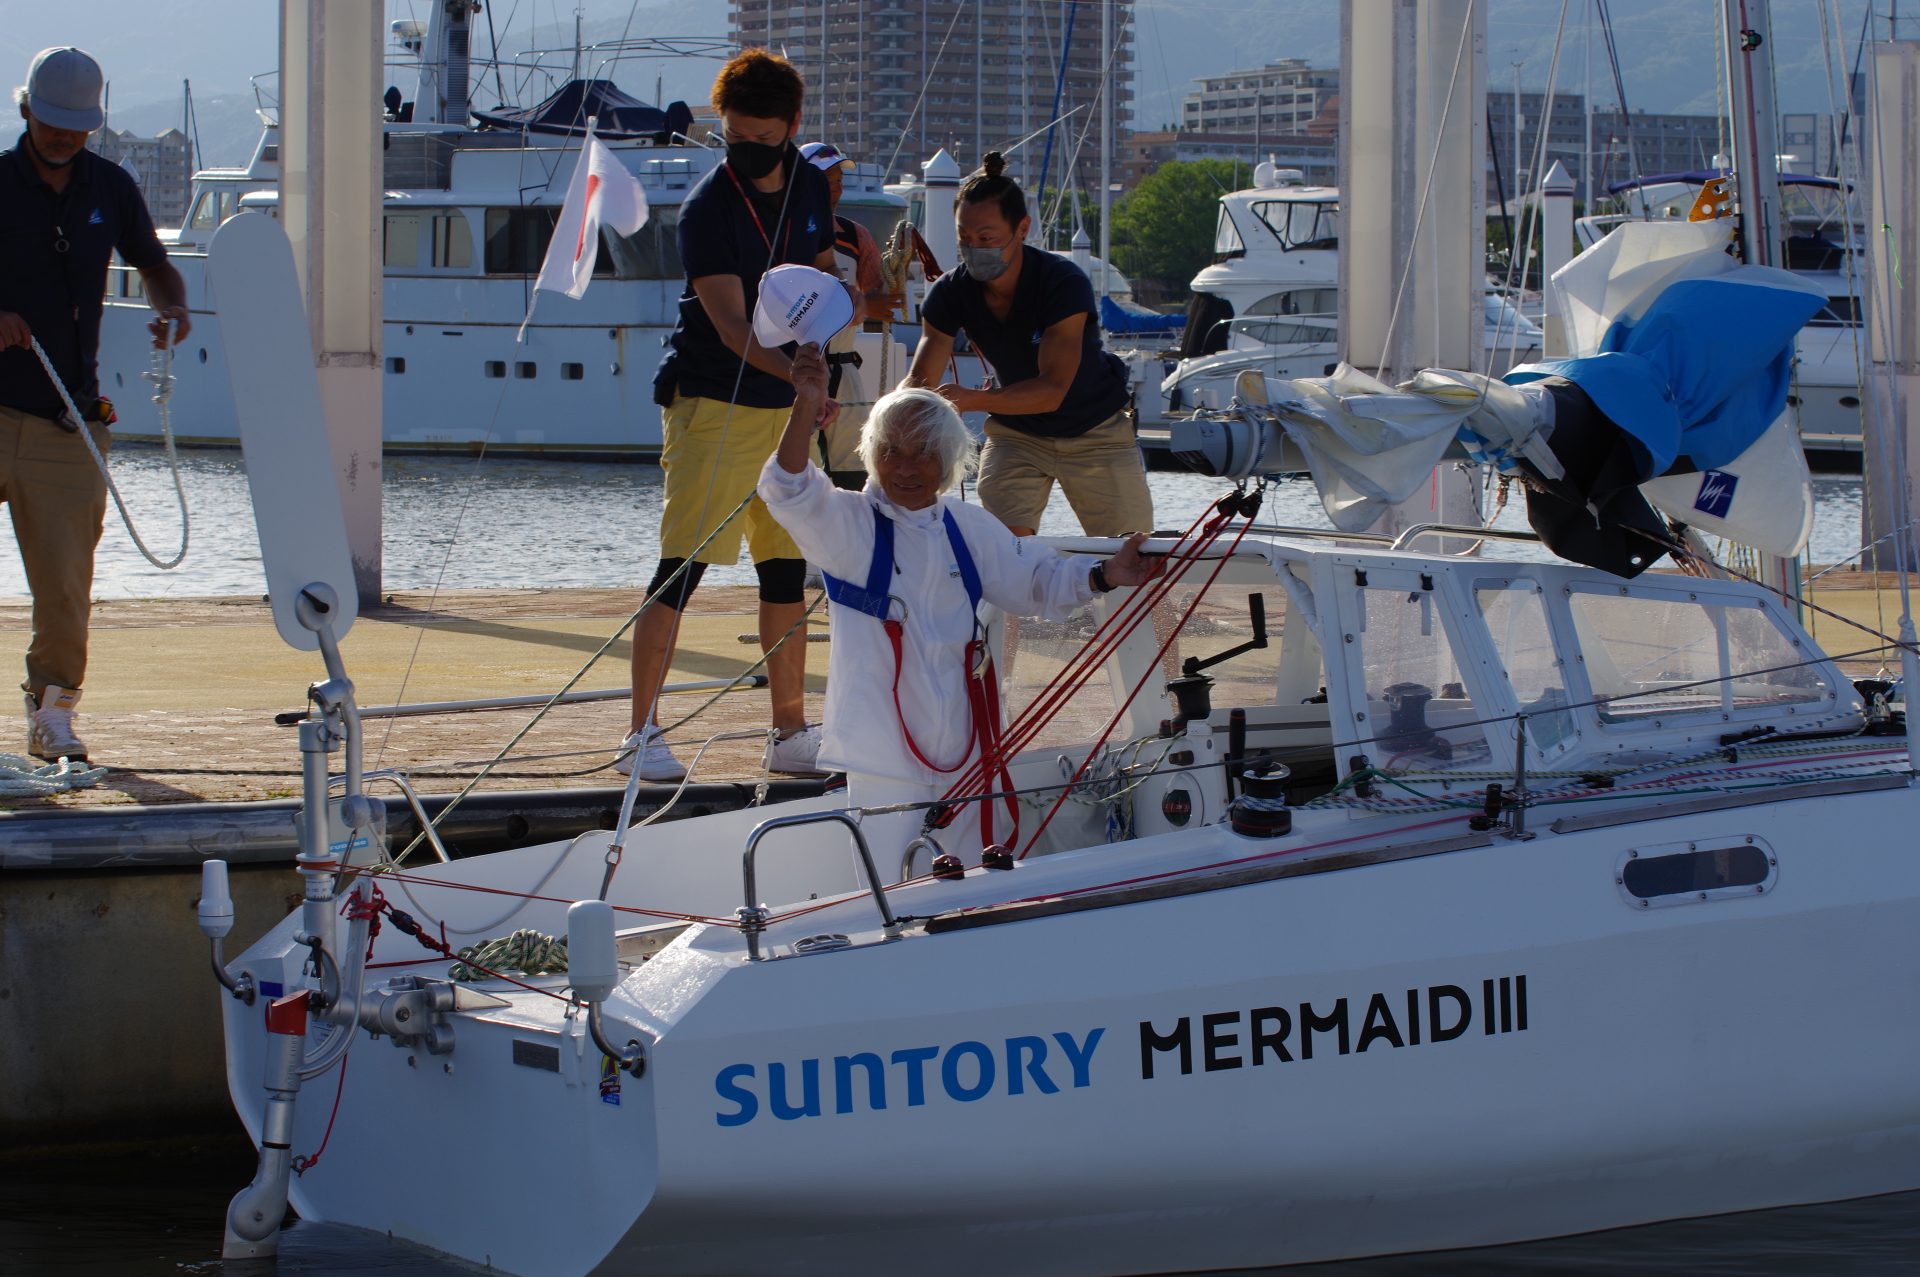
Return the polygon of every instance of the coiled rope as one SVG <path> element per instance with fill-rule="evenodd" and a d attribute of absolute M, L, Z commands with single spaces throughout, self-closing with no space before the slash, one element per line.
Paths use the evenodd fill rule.
<path fill-rule="evenodd" d="M 37 338 L 30 338 L 32 349 L 58 394 L 70 420 L 98 467 L 129 536 L 143 557 L 157 569 L 170 570 L 180 565 L 187 552 L 190 530 L 189 518 L 171 426 L 169 402 L 174 382 L 171 372 L 174 320 L 164 320 L 163 346 L 152 355 L 150 370 L 142 376 L 154 384 L 153 402 L 157 405 L 161 421 L 163 444 L 168 460 L 180 518 L 180 543 L 178 551 L 164 562 L 147 546 L 136 527 L 109 469 L 106 459 L 95 442 L 69 392 Z"/>

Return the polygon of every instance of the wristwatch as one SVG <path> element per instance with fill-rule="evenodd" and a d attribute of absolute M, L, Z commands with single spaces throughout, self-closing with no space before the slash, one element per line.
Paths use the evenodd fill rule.
<path fill-rule="evenodd" d="M 1105 573 L 1105 561 L 1100 561 L 1091 568 L 1089 575 L 1090 586 L 1095 593 L 1100 594 L 1111 592 L 1114 587 L 1108 580 Z"/>

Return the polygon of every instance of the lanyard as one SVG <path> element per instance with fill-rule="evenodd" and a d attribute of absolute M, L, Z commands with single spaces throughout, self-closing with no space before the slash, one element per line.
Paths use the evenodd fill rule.
<path fill-rule="evenodd" d="M 773 247 L 771 240 L 759 216 L 754 203 L 729 165 L 723 163 L 723 169 L 735 186 L 747 208 L 752 219 L 766 246 L 768 254 L 768 267 L 775 265 Z M 791 218 L 782 218 L 783 230 L 781 255 L 784 259 L 791 237 Z M 788 181 L 792 182 L 793 174 L 789 172 Z"/>

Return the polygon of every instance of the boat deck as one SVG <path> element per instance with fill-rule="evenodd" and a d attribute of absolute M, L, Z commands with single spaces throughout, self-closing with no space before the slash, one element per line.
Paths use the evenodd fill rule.
<path fill-rule="evenodd" d="M 0 810 L 24 811 L 122 804 L 261 801 L 299 796 L 300 764 L 295 728 L 274 724 L 275 714 L 302 709 L 302 689 L 324 673 L 317 653 L 296 652 L 281 642 L 262 596 L 101 601 L 94 606 L 90 666 L 78 727 L 108 776 L 95 788 L 44 798 L 0 799 Z M 362 612 L 342 647 L 361 707 L 553 693 L 578 672 L 641 600 L 636 590 L 552 590 L 401 592 Z M 366 720 L 365 766 L 406 769 L 422 794 L 455 792 L 527 723 L 533 708 Z M 486 782 L 489 789 L 605 788 L 625 781 L 609 764 L 628 727 L 629 703 L 625 699 L 555 707 Z M 702 590 L 687 617 L 669 683 L 732 677 L 758 658 L 758 644 L 739 641 L 757 627 L 753 586 L 712 586 Z M 669 734 L 684 763 L 707 735 L 766 726 L 769 707 L 765 691 L 746 690 L 723 696 L 695 722 Z M 716 741 L 696 770 L 695 781 L 759 780 L 761 741 Z M 622 637 L 579 680 L 579 690 L 621 688 L 629 682 L 630 643 Z M 23 598 L 0 601 L 0 649 L 19 657 L 30 630 L 30 606 Z M 817 720 L 826 673 L 826 645 L 809 644 L 808 713 Z M 661 720 L 669 724 L 714 694 L 678 694 L 662 700 Z M 0 752 L 24 751 L 24 721 L 17 732 L 0 738 Z"/>
<path fill-rule="evenodd" d="M 295 730 L 274 724 L 275 714 L 300 709 L 300 690 L 322 672 L 317 654 L 296 652 L 282 644 L 260 597 L 103 601 L 95 605 L 91 665 L 79 727 L 108 776 L 96 788 L 50 797 L 0 800 L 0 810 L 25 811 L 124 804 L 257 801 L 298 797 L 300 782 Z M 342 649 L 362 707 L 552 693 L 579 671 L 639 601 L 636 590 L 403 591 L 361 614 Z M 455 792 L 524 726 L 534 711 L 522 709 L 367 720 L 366 766 L 406 769 L 423 795 Z M 605 788 L 622 782 L 609 765 L 628 724 L 628 703 L 618 700 L 556 707 L 486 782 L 489 789 Z M 754 661 L 755 599 L 751 586 L 714 586 L 703 590 L 686 620 L 670 683 L 732 677 Z M 1900 602 L 1893 574 L 1838 570 L 1819 579 L 1811 601 L 1855 622 L 1891 633 Z M 707 735 L 764 727 L 769 709 L 763 690 L 722 695 L 697 721 L 670 733 L 684 763 Z M 696 771 L 695 781 L 759 780 L 759 740 L 716 741 Z M 1827 651 L 1842 654 L 1874 646 L 1871 634 L 1810 610 L 1808 626 Z M 627 683 L 630 646 L 623 637 L 579 679 L 580 689 L 620 688 Z M 0 650 L 21 652 L 29 629 L 29 606 L 18 599 L 0 602 Z M 817 719 L 826 672 L 827 644 L 808 644 L 808 713 Z M 712 694 L 687 692 L 663 700 L 662 717 L 669 725 Z M 1872 674 L 1878 660 L 1845 662 L 1852 674 Z M 16 738 L 0 738 L 0 750 L 24 749 L 24 724 Z"/>

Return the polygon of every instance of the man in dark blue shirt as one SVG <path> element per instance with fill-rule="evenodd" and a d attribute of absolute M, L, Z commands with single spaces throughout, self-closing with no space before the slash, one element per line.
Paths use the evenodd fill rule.
<path fill-rule="evenodd" d="M 806 642 L 803 557 L 754 492 L 761 467 L 777 445 L 793 402 L 791 349 L 770 349 L 752 340 L 751 323 L 762 275 L 778 264 L 810 265 L 837 276 L 830 197 L 824 173 L 802 161 L 795 144 L 805 86 L 788 61 L 752 48 L 727 61 L 716 80 L 711 98 L 721 120 L 728 159 L 698 181 L 678 213 L 678 243 L 688 282 L 654 389 L 662 410 L 665 499 L 660 538 L 662 558 L 648 591 L 657 600 L 640 614 L 632 648 L 633 720 L 617 768 L 653 781 L 677 781 L 686 774 L 661 735 L 653 708 L 674 649 L 681 611 L 707 564 L 736 562 L 743 532 L 759 579 L 759 629 L 763 651 L 789 636 L 766 660 L 773 719 L 763 763 L 767 770 L 811 775 L 820 737 L 803 719 Z"/>
<path fill-rule="evenodd" d="M 1000 154 L 988 153 L 983 170 L 964 184 L 956 213 L 962 262 L 934 282 L 920 308 L 923 330 L 906 383 L 935 388 L 959 410 L 989 413 L 977 487 L 982 504 L 1019 535 L 1032 535 L 1057 481 L 1089 536 L 1120 536 L 1152 528 L 1152 505 L 1135 436 L 1125 365 L 1102 348 L 1092 284 L 1072 261 L 1024 243 L 1030 224 L 1021 188 L 1003 174 Z M 944 379 L 961 330 L 989 365 L 996 385 L 975 390 Z"/>
<path fill-rule="evenodd" d="M 37 55 L 16 98 L 26 129 L 12 150 L 0 152 L 0 500 L 7 504 L 33 599 L 33 634 L 26 654 L 28 749 L 36 758 L 85 760 L 89 752 L 72 725 L 86 666 L 94 551 L 102 531 L 106 502 L 105 477 L 78 432 L 88 430 L 104 457 L 113 410 L 98 394 L 96 358 L 108 266 L 114 251 L 139 271 L 153 309 L 156 345 L 170 323 L 175 342 L 190 330 L 183 280 L 167 260 L 138 187 L 127 172 L 86 149 L 87 138 L 104 123 L 101 68 L 77 48 L 53 48 Z M 37 341 L 60 381 L 56 387 L 32 345 Z"/>

